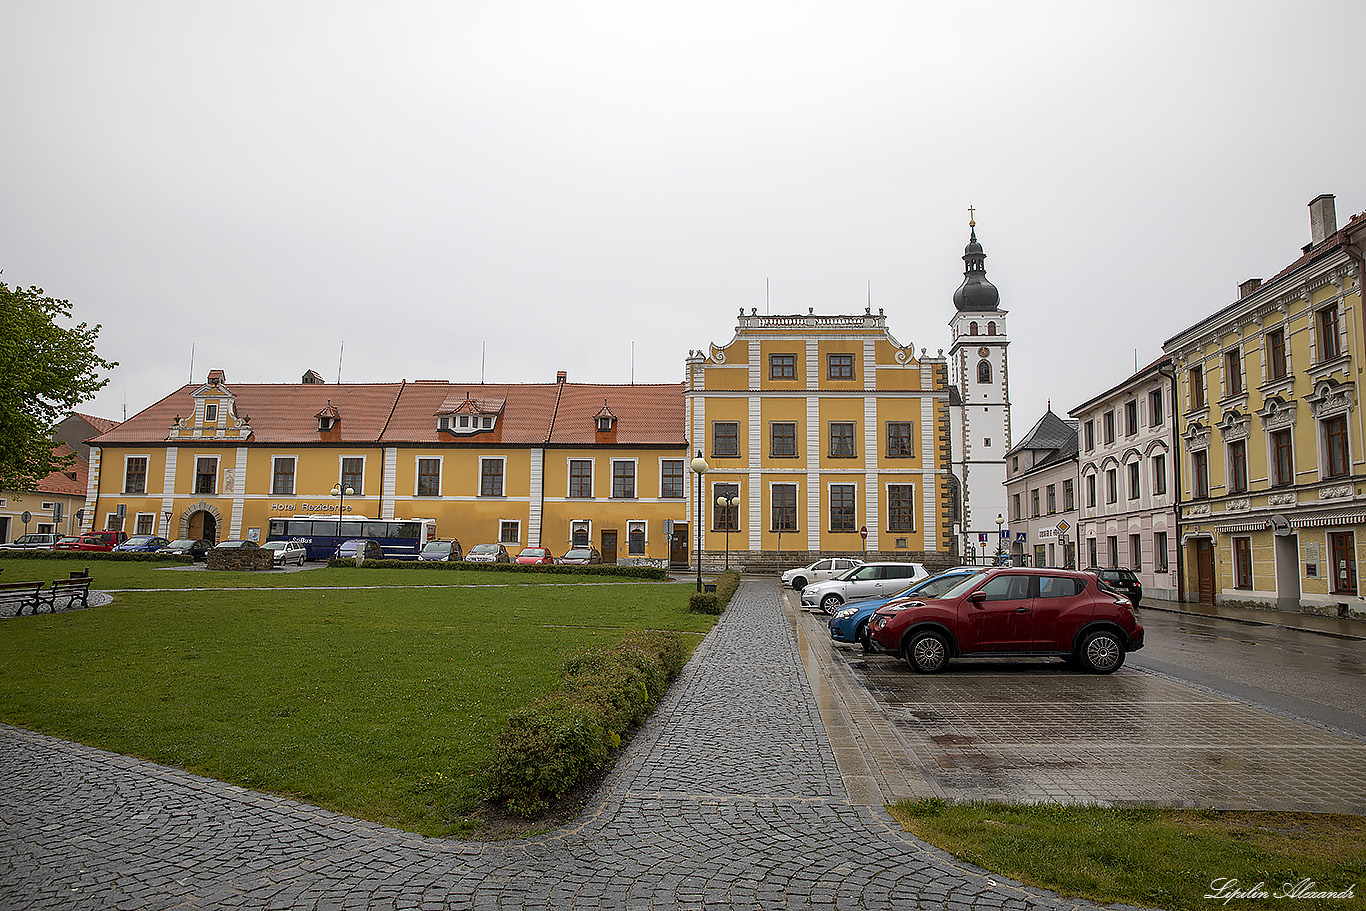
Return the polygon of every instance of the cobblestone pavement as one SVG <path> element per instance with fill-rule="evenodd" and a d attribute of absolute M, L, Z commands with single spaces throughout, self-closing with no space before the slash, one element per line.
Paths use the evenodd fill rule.
<path fill-rule="evenodd" d="M 1057 909 L 1087 907 L 986 874 L 901 832 L 884 811 L 848 794 L 793 634 L 793 614 L 784 614 L 775 585 L 747 581 L 650 723 L 627 749 L 597 803 L 574 823 L 543 837 L 507 843 L 468 843 L 424 838 L 171 769 L 11 728 L 0 727 L 0 906 L 4 909 L 553 909 L 863 909 L 922 908 Z"/>
<path fill-rule="evenodd" d="M 859 647 L 836 647 L 829 640 L 827 616 L 796 611 L 797 636 L 832 744 L 855 799 L 866 791 L 866 804 L 884 804 L 907 798 L 937 797 L 952 801 L 984 800 L 1115 805 L 1139 803 L 1158 806 L 1366 813 L 1366 740 L 1259 708 L 1136 666 L 1144 652 L 1111 677 L 1083 674 L 1054 659 L 958 660 L 940 675 L 919 675 L 890 655 L 865 656 Z"/>

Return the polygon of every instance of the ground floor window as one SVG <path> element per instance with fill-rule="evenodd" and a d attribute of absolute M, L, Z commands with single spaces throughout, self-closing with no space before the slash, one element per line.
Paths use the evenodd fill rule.
<path fill-rule="evenodd" d="M 1168 572 L 1169 568 L 1168 563 L 1167 542 L 1168 538 L 1166 532 L 1156 532 L 1154 535 L 1154 567 L 1157 572 Z"/>
<path fill-rule="evenodd" d="M 516 544 L 520 542 L 520 521 L 502 521 L 500 527 L 500 543 L 507 544 Z"/>
<path fill-rule="evenodd" d="M 719 500 L 723 498 L 729 499 L 739 497 L 739 485 L 735 483 L 715 483 L 712 491 L 713 495 L 712 500 L 715 505 L 713 512 L 713 531 L 739 531 L 738 523 L 739 505 L 720 505 Z"/>
<path fill-rule="evenodd" d="M 1137 534 L 1130 534 L 1129 539 L 1131 568 L 1135 571 L 1141 571 L 1142 567 L 1141 552 L 1141 535 Z"/>
<path fill-rule="evenodd" d="M 1097 542 L 1096 538 L 1089 538 L 1087 542 L 1088 546 L 1088 566 L 1094 567 L 1099 565 L 1098 561 Z"/>
<path fill-rule="evenodd" d="M 1357 594 L 1357 577 L 1354 532 L 1337 532 L 1329 534 L 1329 547 L 1333 576 L 1333 593 L 1350 594 Z"/>
<path fill-rule="evenodd" d="M 1253 589 L 1252 574 L 1252 564 L 1251 539 L 1247 537 L 1238 537 L 1233 539 L 1234 563 L 1234 588 L 1249 590 Z"/>
<path fill-rule="evenodd" d="M 628 553 L 632 556 L 644 556 L 646 541 L 646 523 L 642 521 L 630 521 L 628 525 Z"/>
<path fill-rule="evenodd" d="M 135 534 L 142 535 L 149 535 L 154 534 L 155 514 L 137 514 L 135 525 Z"/>
<path fill-rule="evenodd" d="M 830 532 L 852 532 L 856 530 L 855 501 L 855 485 L 834 484 L 830 486 Z"/>
<path fill-rule="evenodd" d="M 1118 536 L 1107 536 L 1108 566 L 1118 568 L 1119 564 L 1118 543 Z"/>
<path fill-rule="evenodd" d="M 779 532 L 797 532 L 797 484 L 775 484 L 771 489 L 772 530 Z"/>
<path fill-rule="evenodd" d="M 903 485 L 888 485 L 888 530 L 894 532 L 909 532 L 915 530 L 914 513 L 914 486 L 909 484 Z"/>

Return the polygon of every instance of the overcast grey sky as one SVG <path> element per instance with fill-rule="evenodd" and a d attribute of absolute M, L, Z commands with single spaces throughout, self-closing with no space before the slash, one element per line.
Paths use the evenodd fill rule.
<path fill-rule="evenodd" d="M 1009 324 L 1014 437 L 1018 441 L 1051 401 L 1061 415 L 1156 356 L 1163 340 L 1234 299 L 1238 281 L 1279 271 L 1309 239 L 1308 200 L 1334 192 L 1341 223 L 1364 207 L 1359 55 L 1366 2 L 732 2 L 166 3 L 41 1 L 0 5 L 0 107 L 7 136 L 0 150 L 0 279 L 72 300 L 78 318 L 102 325 L 100 354 L 120 362 L 109 387 L 82 410 L 118 420 L 190 381 L 221 367 L 230 382 L 295 382 L 310 367 L 333 383 L 344 342 L 343 380 L 553 381 L 630 382 L 652 382 L 680 382 L 687 350 L 730 340 L 738 311 L 856 313 L 872 298 L 902 344 L 945 349 L 971 205 Z"/>

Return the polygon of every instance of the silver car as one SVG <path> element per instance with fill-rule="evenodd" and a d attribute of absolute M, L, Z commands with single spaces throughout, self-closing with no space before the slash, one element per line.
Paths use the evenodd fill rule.
<path fill-rule="evenodd" d="M 801 592 L 801 602 L 804 608 L 819 606 L 825 613 L 834 615 L 844 603 L 860 599 L 892 595 L 914 582 L 930 576 L 922 564 L 909 562 L 886 562 L 882 563 L 867 563 L 848 571 L 835 579 L 808 586 Z"/>
<path fill-rule="evenodd" d="M 301 543 L 290 541 L 272 541 L 262 545 L 263 549 L 272 551 L 274 565 L 278 566 L 293 563 L 303 567 L 307 552 L 305 547 Z"/>
<path fill-rule="evenodd" d="M 806 586 L 834 578 L 857 566 L 862 565 L 862 560 L 836 557 L 818 560 L 808 566 L 784 571 L 781 576 L 781 584 L 785 587 L 789 585 L 796 591 L 802 591 Z"/>

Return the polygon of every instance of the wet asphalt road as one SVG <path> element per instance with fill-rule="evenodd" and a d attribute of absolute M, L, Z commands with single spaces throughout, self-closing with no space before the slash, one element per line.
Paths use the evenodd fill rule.
<path fill-rule="evenodd" d="M 1146 630 L 1145 648 L 1128 656 L 1129 664 L 1281 714 L 1322 725 L 1366 739 L 1366 641 L 1344 639 L 1276 627 L 1254 626 L 1218 619 L 1143 609 L 1139 618 Z"/>

